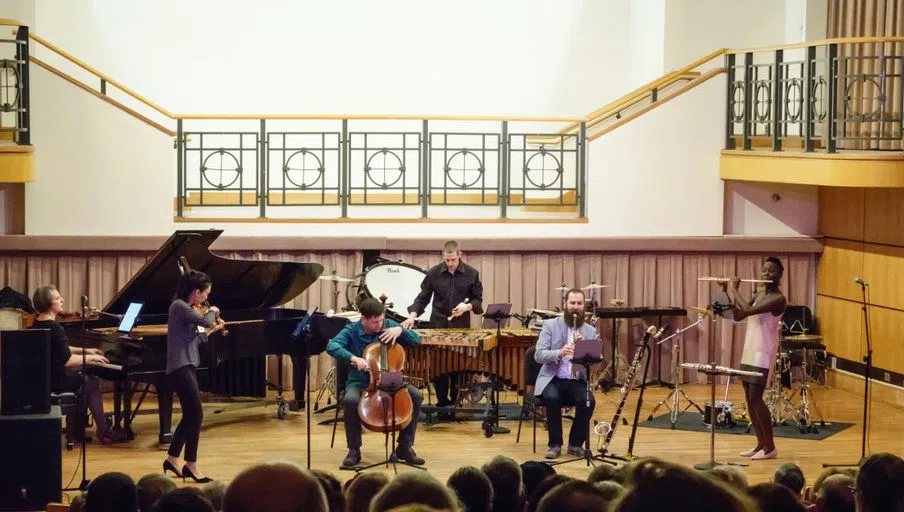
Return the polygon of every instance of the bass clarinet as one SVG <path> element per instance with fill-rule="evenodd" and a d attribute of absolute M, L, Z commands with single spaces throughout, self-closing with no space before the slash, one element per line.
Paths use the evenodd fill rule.
<path fill-rule="evenodd" d="M 598 451 L 604 455 L 608 452 L 608 447 L 614 434 L 629 392 L 630 386 L 634 379 L 637 371 L 640 365 L 643 354 L 651 338 L 657 330 L 655 326 L 650 326 L 646 331 L 640 347 L 636 350 L 634 358 L 625 377 L 623 385 L 621 389 L 621 398 L 614 416 L 609 424 L 603 423 L 597 424 L 594 428 L 594 432 L 599 436 L 605 435 L 605 439 L 603 445 Z M 655 337 L 659 337 L 664 329 L 660 329 Z"/>

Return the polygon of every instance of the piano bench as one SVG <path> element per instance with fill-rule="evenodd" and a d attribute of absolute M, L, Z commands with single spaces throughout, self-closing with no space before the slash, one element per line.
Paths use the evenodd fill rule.
<path fill-rule="evenodd" d="M 72 450 L 73 446 L 73 438 L 72 431 L 73 427 L 77 422 L 72 421 L 73 415 L 78 415 L 78 399 L 76 393 L 72 392 L 63 392 L 59 393 L 51 393 L 50 398 L 52 405 L 59 405 L 62 414 L 65 418 L 65 425 L 64 430 L 66 437 L 66 444 L 67 450 Z"/>

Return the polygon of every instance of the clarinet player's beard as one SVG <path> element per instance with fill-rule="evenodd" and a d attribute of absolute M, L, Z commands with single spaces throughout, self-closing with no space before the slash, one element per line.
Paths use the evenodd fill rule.
<path fill-rule="evenodd" d="M 564 311 L 564 320 L 567 326 L 573 328 L 580 328 L 584 323 L 584 316 L 583 312 L 576 313 L 569 310 Z"/>

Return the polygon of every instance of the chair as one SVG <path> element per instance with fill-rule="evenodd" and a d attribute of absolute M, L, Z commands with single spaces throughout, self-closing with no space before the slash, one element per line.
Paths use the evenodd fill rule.
<path fill-rule="evenodd" d="M 530 410 L 533 422 L 532 426 L 533 432 L 533 452 L 536 453 L 536 436 L 537 414 L 539 409 L 545 407 L 541 396 L 534 396 L 534 388 L 541 366 L 534 358 L 536 347 L 531 347 L 526 350 L 524 357 L 524 377 L 525 389 L 523 393 L 523 404 L 519 418 L 518 431 L 516 437 L 516 443 L 520 442 L 520 437 L 523 421 Z"/>
<path fill-rule="evenodd" d="M 336 379 L 336 405 L 330 447 L 333 448 L 334 446 L 336 432 L 339 421 L 339 412 L 345 408 L 343 403 L 347 377 L 349 373 L 350 366 L 336 361 L 335 372 L 334 372 Z"/>
<path fill-rule="evenodd" d="M 73 436 L 73 431 L 80 422 L 74 420 L 79 413 L 78 400 L 76 393 L 72 392 L 66 392 L 54 393 L 52 392 L 50 396 L 51 404 L 59 406 L 65 419 L 65 425 L 64 430 L 66 438 L 66 448 L 71 451 L 74 445 Z M 82 433 L 82 437 L 85 435 Z"/>

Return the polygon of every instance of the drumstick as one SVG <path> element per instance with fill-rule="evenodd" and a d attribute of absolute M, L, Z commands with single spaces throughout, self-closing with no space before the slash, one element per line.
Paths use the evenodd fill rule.
<path fill-rule="evenodd" d="M 459 305 L 469 304 L 469 298 L 465 298 Z M 447 321 L 450 321 L 454 318 L 451 315 L 447 317 Z"/>

